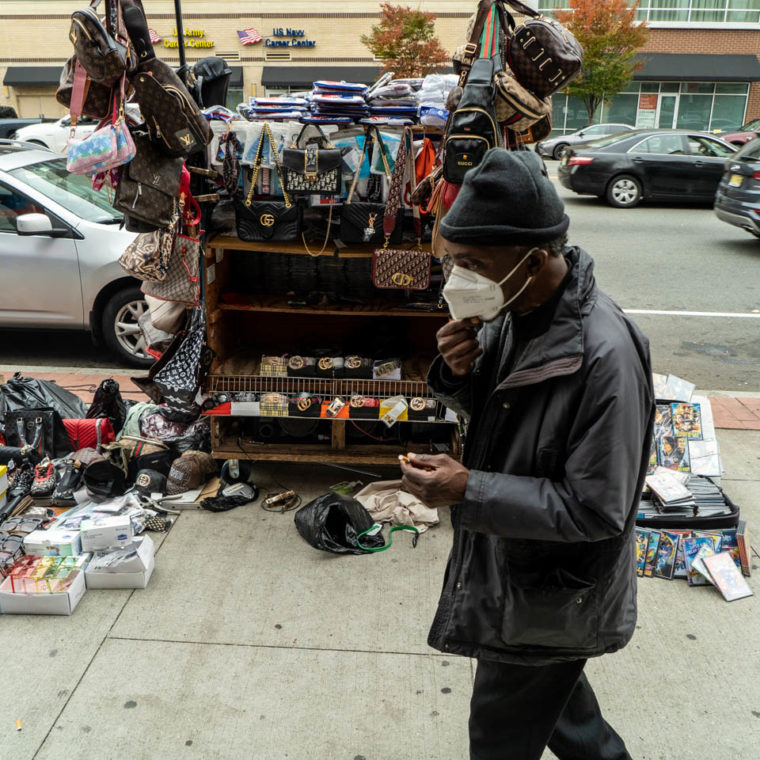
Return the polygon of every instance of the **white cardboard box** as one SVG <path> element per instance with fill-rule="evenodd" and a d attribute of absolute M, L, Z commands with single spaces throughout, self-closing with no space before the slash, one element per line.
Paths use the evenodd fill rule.
<path fill-rule="evenodd" d="M 85 573 L 80 569 L 66 592 L 45 594 L 12 593 L 11 588 L 11 577 L 6 578 L 0 586 L 0 612 L 7 614 L 35 614 L 70 615 L 76 607 L 86 590 Z"/>
<path fill-rule="evenodd" d="M 134 535 L 130 517 L 122 515 L 92 518 L 82 522 L 80 532 L 83 552 L 102 551 L 109 548 L 124 546 L 132 541 Z"/>
<path fill-rule="evenodd" d="M 24 537 L 24 549 L 26 554 L 42 556 L 74 556 L 82 553 L 80 535 L 78 531 L 50 529 L 52 530 L 35 530 Z"/>
<path fill-rule="evenodd" d="M 145 535 L 140 540 L 136 555 L 125 562 L 119 563 L 118 567 L 114 569 L 92 568 L 93 562 L 97 563 L 97 558 L 93 558 L 85 573 L 87 589 L 108 588 L 145 588 L 150 580 L 155 564 L 154 552 L 155 548 L 153 541 L 149 536 Z"/>

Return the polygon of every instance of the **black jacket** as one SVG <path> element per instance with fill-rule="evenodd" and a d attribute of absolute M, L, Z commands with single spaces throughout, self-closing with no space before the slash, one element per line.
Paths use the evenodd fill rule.
<path fill-rule="evenodd" d="M 631 638 L 636 621 L 636 579 L 632 531 L 650 452 L 654 407 L 648 341 L 610 298 L 596 288 L 591 257 L 579 248 L 565 249 L 570 271 L 548 331 L 529 341 L 505 377 L 496 373 L 508 364 L 515 335 L 509 315 L 485 325 L 478 336 L 484 351 L 470 377 L 455 379 L 439 356 L 432 365 L 427 381 L 442 401 L 469 420 L 463 462 L 470 470 L 464 503 L 452 508 L 454 539 L 438 609 L 429 637 L 430 645 L 442 651 L 507 662 L 538 664 L 590 657 L 622 648 Z"/>

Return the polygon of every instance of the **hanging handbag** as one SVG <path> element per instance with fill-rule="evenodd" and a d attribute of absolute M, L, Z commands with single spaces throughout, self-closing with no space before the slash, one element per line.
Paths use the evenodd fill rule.
<path fill-rule="evenodd" d="M 496 88 L 495 109 L 496 117 L 499 123 L 517 132 L 525 131 L 537 122 L 551 113 L 551 101 L 549 97 L 539 98 L 521 85 L 512 71 L 502 71 L 496 73 L 495 82 Z"/>
<path fill-rule="evenodd" d="M 519 132 L 508 130 L 509 144 L 510 149 L 516 149 L 522 146 L 538 142 L 545 139 L 551 134 L 552 128 L 550 115 L 546 115 L 527 129 Z"/>
<path fill-rule="evenodd" d="M 106 19 L 104 24 L 96 13 L 101 0 L 92 0 L 89 7 L 75 11 L 72 15 L 69 37 L 74 47 L 76 57 L 92 80 L 107 86 L 113 86 L 129 69 L 133 69 L 136 64 L 136 57 L 126 41 L 126 33 L 119 34 L 120 13 L 118 0 L 106 0 Z"/>
<path fill-rule="evenodd" d="M 69 143 L 67 153 L 67 170 L 73 174 L 90 175 L 108 171 L 131 161 L 136 153 L 134 142 L 127 126 L 124 111 L 124 77 L 122 77 L 120 93 L 114 93 L 112 111 L 109 122 L 101 126 L 82 140 Z M 76 75 L 75 88 L 83 88 L 84 84 L 83 70 Z M 74 96 L 81 109 L 82 92 Z M 72 134 L 77 120 L 72 115 Z"/>
<path fill-rule="evenodd" d="M 409 173 L 411 157 L 411 131 L 405 129 L 400 143 L 388 196 L 383 223 L 385 243 L 382 249 L 376 250 L 373 256 L 372 278 L 374 286 L 381 289 L 424 290 L 428 288 L 430 281 L 431 253 L 419 249 L 421 232 L 418 206 L 413 206 L 413 210 L 418 249 L 388 249 L 391 236 L 396 225 L 398 211 L 402 206 L 401 199 L 406 177 Z"/>
<path fill-rule="evenodd" d="M 583 61 L 584 52 L 582 47 L 575 37 L 555 19 L 544 17 L 531 8 L 516 0 L 505 0 L 511 7 L 529 17 L 510 37 L 506 50 L 508 64 L 521 84 L 540 98 L 545 98 L 565 86 L 580 74 Z"/>
<path fill-rule="evenodd" d="M 84 85 L 84 90 L 78 116 L 84 116 L 100 120 L 107 118 L 111 110 L 113 94 L 113 88 L 96 82 L 86 75 Z M 61 72 L 58 88 L 55 95 L 57 101 L 69 111 L 73 111 L 72 104 L 76 69 L 78 62 L 75 55 L 68 59 Z"/>
<path fill-rule="evenodd" d="M 346 243 L 365 243 L 380 244 L 384 239 L 383 220 L 385 212 L 385 204 L 365 202 L 352 203 L 359 176 L 366 154 L 372 155 L 372 148 L 374 143 L 373 128 L 369 126 L 365 131 L 361 154 L 347 199 L 341 210 L 339 238 Z M 397 217 L 389 242 L 396 244 L 401 242 L 403 235 L 403 208 L 398 208 Z"/>
<path fill-rule="evenodd" d="M 135 132 L 133 136 L 136 147 L 136 154 L 133 160 L 128 163 L 121 172 L 114 200 L 113 207 L 126 215 L 154 228 L 169 227 L 177 214 L 180 180 L 183 162 L 181 158 L 169 158 L 154 145 L 146 132 Z"/>
<path fill-rule="evenodd" d="M 211 127 L 180 77 L 167 63 L 155 57 L 150 40 L 150 33 L 143 9 L 140 3 L 130 1 L 123 15 L 130 37 L 134 42 L 139 58 L 139 63 L 135 72 L 130 78 L 135 90 L 135 96 L 150 136 L 165 153 L 171 156 L 185 156 L 203 148 L 211 142 L 213 135 Z"/>
<path fill-rule="evenodd" d="M 34 409 L 24 409 L 8 410 L 5 415 L 5 439 L 7 446 L 20 448 L 31 447 L 42 457 L 47 456 L 54 458 L 63 456 L 72 450 L 69 439 L 59 413 L 49 407 Z"/>
<path fill-rule="evenodd" d="M 200 238 L 193 237 L 183 234 L 177 234 L 174 239 L 173 249 L 170 257 L 168 270 L 163 280 L 142 283 L 141 289 L 144 294 L 166 301 L 176 302 L 192 306 L 199 303 L 200 291 L 200 267 L 201 245 Z"/>
<path fill-rule="evenodd" d="M 298 145 L 305 129 L 310 125 L 304 125 L 292 146 L 283 150 L 282 162 L 285 173 L 285 182 L 284 189 L 293 194 L 339 195 L 341 191 L 341 166 L 342 160 L 341 151 L 332 145 L 320 127 L 316 126 L 320 136 L 317 142 L 307 144 L 305 148 L 299 148 Z"/>
<path fill-rule="evenodd" d="M 262 163 L 262 150 L 265 139 L 269 141 L 278 177 L 283 184 L 281 168 L 277 148 L 268 123 L 264 123 L 253 166 L 251 180 L 247 198 L 243 201 L 238 193 L 234 195 L 237 235 L 241 240 L 251 242 L 297 240 L 301 229 L 301 209 L 298 203 L 293 204 L 283 185 L 283 202 L 266 200 L 253 201 L 253 196 Z"/>
<path fill-rule="evenodd" d="M 140 280 L 151 282 L 159 282 L 164 280 L 168 274 L 179 219 L 175 219 L 168 227 L 156 229 L 150 232 L 139 233 L 135 239 L 130 243 L 119 258 L 119 264 L 126 273 Z"/>

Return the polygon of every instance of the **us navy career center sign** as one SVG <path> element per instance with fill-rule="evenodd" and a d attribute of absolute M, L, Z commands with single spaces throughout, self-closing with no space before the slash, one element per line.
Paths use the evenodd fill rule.
<path fill-rule="evenodd" d="M 273 28 L 271 37 L 266 38 L 265 43 L 265 47 L 316 47 L 316 40 L 306 39 L 305 30 L 301 29 L 281 28 Z"/>
<path fill-rule="evenodd" d="M 205 38 L 205 31 L 198 29 L 186 29 L 183 31 L 184 39 L 184 48 L 210 48 L 214 46 L 214 42 Z M 179 44 L 178 39 L 169 39 L 165 38 L 162 45 L 167 48 L 178 48 Z M 172 30 L 172 35 L 176 38 L 177 34 L 177 29 L 175 26 Z"/>

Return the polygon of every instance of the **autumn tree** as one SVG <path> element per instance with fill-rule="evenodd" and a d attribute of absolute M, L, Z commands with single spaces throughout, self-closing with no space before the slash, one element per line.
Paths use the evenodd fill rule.
<path fill-rule="evenodd" d="M 374 55 L 383 62 L 383 71 L 394 71 L 396 78 L 421 77 L 449 63 L 449 56 L 434 33 L 434 14 L 417 10 L 404 6 L 381 3 L 381 21 L 372 27 L 370 35 L 361 35 L 361 41 Z"/>
<path fill-rule="evenodd" d="M 635 21 L 639 0 L 631 4 L 624 0 L 569 0 L 569 10 L 557 12 L 556 17 L 577 39 L 584 48 L 584 59 L 580 76 L 563 89 L 567 94 L 576 97 L 584 102 L 591 123 L 597 108 L 620 92 L 642 65 L 635 60 L 637 50 L 643 46 L 648 37 L 648 29 L 644 23 Z"/>

